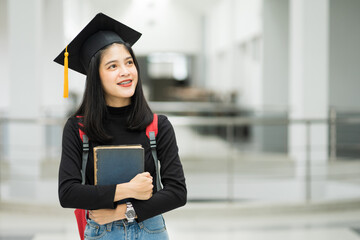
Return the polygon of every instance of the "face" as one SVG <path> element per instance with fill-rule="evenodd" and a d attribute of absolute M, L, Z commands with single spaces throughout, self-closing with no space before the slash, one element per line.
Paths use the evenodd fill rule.
<path fill-rule="evenodd" d="M 133 59 L 128 51 L 124 45 L 120 44 L 114 43 L 104 50 L 101 56 L 99 68 L 99 73 L 103 89 L 104 89 L 106 105 L 114 107 L 121 107 L 129 105 L 131 102 L 131 97 L 133 96 L 138 80 L 138 73 Z"/>

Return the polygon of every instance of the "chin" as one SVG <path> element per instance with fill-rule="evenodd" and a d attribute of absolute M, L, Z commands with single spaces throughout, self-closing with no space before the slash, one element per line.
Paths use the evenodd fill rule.
<path fill-rule="evenodd" d="M 118 97 L 123 98 L 130 98 L 134 95 L 134 91 L 124 94 L 120 94 L 122 95 Z"/>

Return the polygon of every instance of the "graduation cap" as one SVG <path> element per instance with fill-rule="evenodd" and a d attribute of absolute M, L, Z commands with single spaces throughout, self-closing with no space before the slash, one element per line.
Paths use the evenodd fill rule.
<path fill-rule="evenodd" d="M 113 43 L 128 43 L 132 46 L 141 36 L 141 34 L 135 30 L 102 13 L 98 13 L 65 48 L 54 60 L 57 63 L 64 65 L 64 98 L 68 97 L 68 68 L 86 75 L 91 58 L 101 49 Z"/>

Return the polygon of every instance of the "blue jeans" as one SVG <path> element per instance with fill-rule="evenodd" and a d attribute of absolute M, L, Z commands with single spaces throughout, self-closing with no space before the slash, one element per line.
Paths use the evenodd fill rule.
<path fill-rule="evenodd" d="M 169 239 L 164 220 L 162 216 L 163 215 L 159 215 L 138 223 L 136 221 L 129 223 L 125 220 L 114 221 L 114 222 L 108 224 L 102 225 L 97 224 L 94 220 L 88 219 L 85 231 L 85 240 L 130 240 L 134 239 L 141 240 L 150 240 L 154 239 L 159 240 L 167 240 Z"/>

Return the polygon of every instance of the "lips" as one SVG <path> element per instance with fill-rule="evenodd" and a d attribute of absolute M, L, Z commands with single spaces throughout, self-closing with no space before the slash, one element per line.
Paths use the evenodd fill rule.
<path fill-rule="evenodd" d="M 128 80 L 119 81 L 121 82 L 117 83 L 118 86 L 125 87 L 130 87 L 132 84 L 132 80 L 130 79 L 126 79 Z"/>

